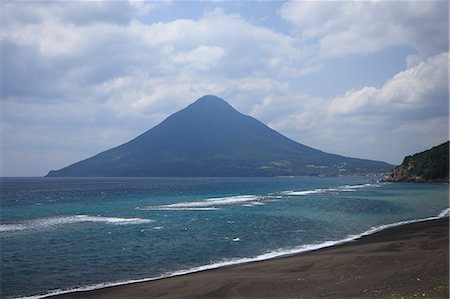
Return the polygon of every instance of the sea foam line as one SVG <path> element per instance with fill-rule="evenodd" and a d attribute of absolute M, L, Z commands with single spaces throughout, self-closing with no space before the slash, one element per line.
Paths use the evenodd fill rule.
<path fill-rule="evenodd" d="M 213 210 L 215 206 L 231 205 L 235 205 L 244 203 L 255 202 L 265 199 L 268 196 L 246 195 L 237 195 L 239 196 L 234 196 L 214 198 L 209 198 L 198 201 L 185 202 L 181 202 L 172 204 L 165 205 L 151 206 L 139 207 L 138 210 Z"/>
<path fill-rule="evenodd" d="M 135 209 L 140 210 L 146 210 L 165 211 L 209 211 L 220 210 L 219 208 L 213 207 L 176 207 L 158 206 L 148 206 L 144 207 L 139 207 Z"/>
<path fill-rule="evenodd" d="M 27 220 L 22 221 L 18 223 L 8 224 L 0 224 L 0 232 L 14 232 L 32 230 L 40 230 L 68 224 L 82 223 L 87 222 L 98 223 L 113 224 L 117 225 L 140 224 L 153 222 L 154 220 L 139 218 L 131 218 L 109 217 L 100 216 L 78 215 L 70 215 L 68 216 L 60 216 Z"/>
<path fill-rule="evenodd" d="M 362 188 L 373 188 L 380 187 L 380 185 L 378 184 L 372 184 L 366 183 L 368 184 L 354 185 L 345 185 L 336 187 L 324 188 L 326 189 L 321 188 L 309 190 L 297 191 L 290 190 L 288 191 L 283 191 L 280 193 L 284 195 L 295 196 L 301 196 L 313 194 L 323 194 L 327 193 L 346 192 L 352 192 Z"/>
<path fill-rule="evenodd" d="M 299 196 L 313 194 L 317 194 L 355 191 L 361 188 L 369 188 L 378 187 L 381 185 L 375 184 L 371 184 L 354 185 L 345 185 L 336 187 L 332 187 L 324 189 L 318 189 L 299 191 L 283 191 L 278 194 L 280 195 L 240 195 L 224 197 L 201 199 L 203 200 L 195 201 L 182 202 L 164 205 L 160 205 L 139 207 L 135 208 L 138 210 L 156 210 L 179 211 L 195 211 L 214 210 L 218 210 L 217 206 L 237 205 L 241 204 L 244 206 L 254 206 L 264 204 L 264 201 L 270 201 L 283 199 L 283 196 Z"/>
<path fill-rule="evenodd" d="M 272 259 L 306 252 L 334 246 L 354 241 L 364 236 L 370 235 L 386 229 L 403 225 L 408 224 L 438 219 L 450 216 L 450 208 L 447 208 L 440 212 L 438 216 L 402 221 L 373 227 L 362 233 L 348 236 L 342 239 L 314 244 L 308 244 L 286 249 L 279 249 L 253 257 L 246 258 L 232 259 L 225 260 L 214 263 L 168 273 L 155 277 L 115 282 L 95 284 L 94 285 L 82 286 L 70 289 L 59 289 L 53 290 L 46 294 L 37 295 L 22 297 L 17 298 L 19 299 L 38 299 L 58 295 L 76 292 L 87 291 L 116 286 L 132 284 L 135 283 L 146 282 L 188 274 L 234 265 L 242 264 Z"/>

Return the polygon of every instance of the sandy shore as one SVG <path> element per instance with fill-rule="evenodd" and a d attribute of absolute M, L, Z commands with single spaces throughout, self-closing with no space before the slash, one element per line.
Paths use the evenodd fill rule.
<path fill-rule="evenodd" d="M 65 294 L 54 298 L 154 298 L 158 297 L 173 298 L 311 298 L 323 297 L 338 298 L 349 297 L 418 298 L 449 298 L 449 218 L 446 218 L 415 223 L 392 228 L 361 238 L 353 242 L 292 256 L 216 269 L 152 281 L 112 287 L 90 291 Z"/>

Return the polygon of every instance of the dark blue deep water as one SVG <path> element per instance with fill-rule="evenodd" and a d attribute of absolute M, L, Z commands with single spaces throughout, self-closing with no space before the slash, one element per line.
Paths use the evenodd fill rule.
<path fill-rule="evenodd" d="M 102 178 L 98 179 L 34 178 L 3 178 L 1 182 L 1 207 L 0 230 L 1 252 L 1 298 L 40 295 L 74 289 L 93 288 L 105 285 L 168 275 L 231 263 L 267 258 L 286 253 L 297 252 L 325 242 L 341 240 L 382 225 L 435 216 L 448 208 L 448 185 L 436 184 L 399 184 L 377 183 L 365 178 Z"/>

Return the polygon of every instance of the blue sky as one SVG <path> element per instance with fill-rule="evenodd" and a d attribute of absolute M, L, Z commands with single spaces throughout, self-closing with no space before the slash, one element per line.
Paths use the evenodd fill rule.
<path fill-rule="evenodd" d="M 17 2 L 3 1 L 0 32 L 2 81 L 1 98 L 1 176 L 41 176 L 53 169 L 58 169 L 130 140 L 205 94 L 214 94 L 226 100 L 242 113 L 251 115 L 296 141 L 321 150 L 353 157 L 367 158 L 400 164 L 404 156 L 421 151 L 448 140 L 449 108 L 448 54 L 449 9 L 447 1 L 263 1 L 131 1 L 59 2 L 47 1 Z"/>

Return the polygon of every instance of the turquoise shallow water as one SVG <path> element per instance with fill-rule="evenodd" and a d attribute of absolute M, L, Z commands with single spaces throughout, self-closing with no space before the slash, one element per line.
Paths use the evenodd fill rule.
<path fill-rule="evenodd" d="M 110 178 L 94 179 L 4 178 L 1 182 L 1 215 L 0 224 L 1 258 L 1 298 L 29 296 L 80 288 L 93 288 L 105 285 L 168 275 L 231 263 L 271 257 L 285 253 L 300 251 L 328 241 L 337 241 L 382 225 L 438 215 L 449 206 L 448 184 L 400 184 L 378 183 L 366 178 Z"/>

